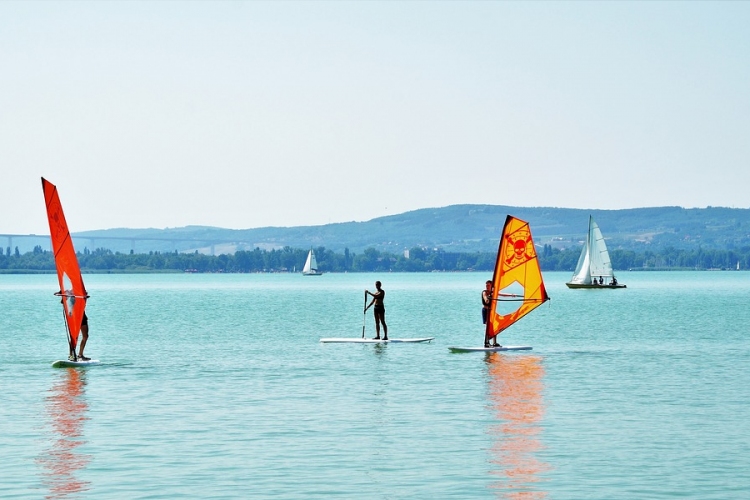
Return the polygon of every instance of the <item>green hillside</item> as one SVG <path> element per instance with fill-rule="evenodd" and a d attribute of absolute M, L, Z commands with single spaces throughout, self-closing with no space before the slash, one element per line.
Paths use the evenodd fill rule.
<path fill-rule="evenodd" d="M 597 221 L 611 249 L 633 250 L 639 252 L 673 247 L 677 249 L 713 249 L 730 250 L 750 246 L 750 209 L 710 207 L 701 209 L 688 209 L 677 207 L 642 208 L 621 210 L 591 210 L 545 207 L 513 207 L 493 205 L 455 205 L 446 207 L 422 209 L 361 222 L 336 223 L 317 226 L 271 227 L 237 230 L 197 226 L 162 229 L 111 229 L 74 233 L 76 248 L 107 248 L 118 252 L 183 251 L 210 253 L 232 253 L 237 250 L 268 249 L 288 247 L 296 248 L 323 247 L 340 253 L 347 248 L 356 253 L 368 248 L 397 253 L 413 247 L 436 248 L 456 252 L 491 251 L 496 249 L 500 230 L 506 215 L 510 214 L 530 222 L 536 243 L 561 249 L 579 246 L 586 231 L 589 213 Z M 25 241 L 16 238 L 13 245 L 23 245 L 28 251 L 36 244 L 49 247 L 48 237 Z"/>

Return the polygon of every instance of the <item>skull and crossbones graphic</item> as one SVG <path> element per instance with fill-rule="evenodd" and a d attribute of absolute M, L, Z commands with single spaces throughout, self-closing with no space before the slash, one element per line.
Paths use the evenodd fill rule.
<path fill-rule="evenodd" d="M 521 230 L 506 236 L 507 244 L 504 259 L 506 266 L 517 266 L 531 259 L 535 256 L 535 252 L 529 230 Z"/>

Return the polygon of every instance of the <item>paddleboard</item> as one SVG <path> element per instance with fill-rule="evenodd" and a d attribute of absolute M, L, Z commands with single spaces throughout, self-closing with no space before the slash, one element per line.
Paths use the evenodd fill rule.
<path fill-rule="evenodd" d="M 416 338 L 402 339 L 392 338 L 388 340 L 380 340 L 364 338 L 321 338 L 320 343 L 347 343 L 370 344 L 397 343 L 416 343 L 429 342 L 435 338 L 433 336 L 428 338 Z"/>
<path fill-rule="evenodd" d="M 99 360 L 90 359 L 92 360 L 84 361 L 58 360 L 52 363 L 53 368 L 78 367 L 86 367 L 100 364 Z"/>
<path fill-rule="evenodd" d="M 532 350 L 532 346 L 500 346 L 498 347 L 491 347 L 487 348 L 483 347 L 449 347 L 450 351 L 455 353 L 470 352 L 490 352 L 513 351 L 528 350 Z"/>

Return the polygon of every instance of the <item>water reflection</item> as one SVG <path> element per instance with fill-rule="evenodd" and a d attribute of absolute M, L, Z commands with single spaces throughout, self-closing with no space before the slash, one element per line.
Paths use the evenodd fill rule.
<path fill-rule="evenodd" d="M 541 429 L 540 424 L 544 413 L 543 388 L 544 370 L 541 357 L 531 356 L 510 356 L 499 353 L 489 353 L 485 359 L 488 368 L 489 388 L 489 401 L 496 416 L 496 423 L 489 427 L 489 432 L 494 438 L 491 450 L 491 463 L 495 466 L 491 472 L 499 478 L 491 484 L 501 498 L 522 499 L 539 499 L 547 497 L 547 492 L 539 490 L 540 474 L 548 470 L 550 466 L 538 459 L 537 452 L 543 447 L 540 437 Z"/>
<path fill-rule="evenodd" d="M 87 466 L 91 459 L 90 455 L 80 453 L 77 448 L 85 443 L 84 434 L 84 422 L 89 419 L 86 415 L 88 407 L 85 397 L 86 371 L 71 368 L 59 371 L 59 378 L 50 390 L 50 395 L 46 397 L 45 405 L 50 424 L 54 432 L 53 440 L 49 449 L 36 461 L 42 466 L 42 482 L 49 490 L 46 499 L 57 499 L 80 493 L 89 489 L 90 483 L 76 478 L 76 473 Z"/>

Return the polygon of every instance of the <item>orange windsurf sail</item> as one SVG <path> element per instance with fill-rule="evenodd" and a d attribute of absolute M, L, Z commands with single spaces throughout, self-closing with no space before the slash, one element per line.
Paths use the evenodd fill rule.
<path fill-rule="evenodd" d="M 493 290 L 485 336 L 486 343 L 534 309 L 549 299 L 544 284 L 539 263 L 528 223 L 524 221 L 508 215 L 506 219 L 501 237 L 493 278 Z"/>
<path fill-rule="evenodd" d="M 78 262 L 58 194 L 56 186 L 42 177 L 42 183 L 50 230 L 52 250 L 55 260 L 60 290 L 55 294 L 61 297 L 71 351 L 75 351 L 88 296 L 82 278 Z"/>

